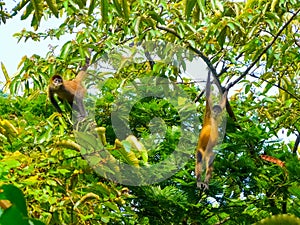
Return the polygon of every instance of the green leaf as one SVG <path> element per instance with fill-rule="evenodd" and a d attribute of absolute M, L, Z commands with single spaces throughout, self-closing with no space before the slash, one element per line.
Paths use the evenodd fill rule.
<path fill-rule="evenodd" d="M 293 195 L 294 195 L 298 198 L 300 199 L 300 190 L 299 186 L 294 185 L 294 186 L 288 188 L 289 192 Z"/>
<path fill-rule="evenodd" d="M 71 172 L 70 170 L 66 169 L 57 169 L 57 172 L 63 175 L 65 175 Z"/>
<path fill-rule="evenodd" d="M 30 2 L 27 6 L 25 10 L 21 16 L 21 20 L 23 20 L 27 19 L 29 15 L 33 12 L 34 8 L 32 3 Z"/>
<path fill-rule="evenodd" d="M 137 37 L 139 34 L 139 28 L 140 22 L 142 17 L 140 16 L 136 18 L 133 23 L 134 25 L 134 30 Z"/>
<path fill-rule="evenodd" d="M 123 16 L 123 14 L 120 2 L 118 1 L 120 0 L 113 0 L 113 4 L 115 7 L 119 15 L 119 16 Z"/>
<path fill-rule="evenodd" d="M 13 159 L 9 158 L 5 159 L 3 159 L 4 164 L 5 164 L 8 169 L 19 167 L 21 164 L 18 160 Z"/>
<path fill-rule="evenodd" d="M 148 12 L 148 15 L 153 19 L 163 25 L 164 23 L 165 25 L 165 21 L 160 17 L 162 16 L 158 15 L 155 11 L 152 11 Z"/>
<path fill-rule="evenodd" d="M 7 83 L 10 79 L 10 78 L 6 69 L 5 65 L 1 62 L 1 68 L 6 80 Z"/>
<path fill-rule="evenodd" d="M 274 85 L 271 83 L 267 83 L 266 87 L 264 88 L 263 93 L 267 93 Z"/>
<path fill-rule="evenodd" d="M 42 17 L 43 13 L 43 1 L 37 0 L 31 0 L 32 6 L 33 4 L 34 11 L 34 15 L 32 21 L 32 23 L 31 23 L 34 28 L 37 29 L 38 26 Z"/>
<path fill-rule="evenodd" d="M 252 85 L 251 84 L 247 84 L 245 87 L 245 94 L 247 94 L 250 90 Z"/>
<path fill-rule="evenodd" d="M 59 13 L 57 7 L 57 5 L 56 0 L 46 0 L 46 2 L 48 6 L 51 11 L 55 16 L 56 17 L 58 17 Z"/>
<path fill-rule="evenodd" d="M 88 133 L 82 132 L 76 132 L 75 136 L 76 138 L 76 139 L 81 146 L 85 148 L 88 148 L 90 152 L 96 151 L 103 148 L 103 146 L 100 139 L 101 138 L 97 138 L 93 135 Z"/>
<path fill-rule="evenodd" d="M 104 206 L 108 207 L 113 210 L 117 212 L 119 211 L 119 209 L 117 205 L 115 203 L 111 202 L 104 202 Z"/>
<path fill-rule="evenodd" d="M 217 40 L 221 48 L 223 48 L 223 46 L 225 42 L 226 39 L 226 35 L 227 27 L 224 27 L 220 33 L 217 38 Z"/>
<path fill-rule="evenodd" d="M 72 43 L 73 42 L 69 41 L 65 43 L 62 48 L 60 56 L 62 59 L 66 60 L 70 53 L 71 52 L 69 52 L 72 45 Z"/>
<path fill-rule="evenodd" d="M 279 0 L 273 0 L 271 6 L 271 12 L 275 11 L 275 8 L 278 4 Z"/>
<path fill-rule="evenodd" d="M 197 1 L 198 0 L 186 0 L 185 3 L 185 15 L 187 20 L 191 19 L 190 18 L 191 13 L 193 9 L 194 8 Z"/>
<path fill-rule="evenodd" d="M 200 10 L 204 17 L 205 17 L 206 13 L 206 9 L 205 2 L 207 1 L 203 0 L 197 0 L 198 5 Z"/>
<path fill-rule="evenodd" d="M 109 5 L 108 0 L 101 0 L 101 14 L 103 23 L 106 23 L 108 20 L 108 9 Z"/>
<path fill-rule="evenodd" d="M 23 225 L 29 225 L 28 220 L 26 220 L 18 208 L 14 205 L 4 211 L 1 215 L 0 218 L 0 224 L 3 225 L 10 225 L 14 224 Z"/>
<path fill-rule="evenodd" d="M 75 1 L 81 10 L 82 9 L 86 6 L 86 0 L 77 0 Z"/>
<path fill-rule="evenodd" d="M 228 22 L 227 25 L 232 31 L 236 31 L 235 26 L 233 22 Z"/>
<path fill-rule="evenodd" d="M 27 217 L 28 215 L 27 208 L 26 204 L 25 199 L 22 192 L 18 188 L 13 185 L 2 185 L 0 188 L 0 190 L 3 190 L 0 193 L 0 199 L 7 200 L 9 200 L 12 204 L 16 206 L 17 210 L 21 212 L 23 217 Z"/>
<path fill-rule="evenodd" d="M 30 0 L 23 0 L 19 1 L 19 2 L 16 7 L 15 7 L 11 10 L 15 12 L 19 11 L 25 7 L 25 4 L 26 6 L 29 2 L 30 4 Z M 14 12 L 13 17 L 15 14 Z"/>
<path fill-rule="evenodd" d="M 88 10 L 88 15 L 91 15 L 93 12 L 95 8 L 96 0 L 91 0 L 90 3 Z"/>
<path fill-rule="evenodd" d="M 130 15 L 129 9 L 128 0 L 121 0 L 122 7 L 123 11 L 124 15 L 123 13 L 125 19 L 128 20 L 129 20 L 129 13 Z"/>
<path fill-rule="evenodd" d="M 122 148 L 118 149 L 118 154 L 119 152 L 125 162 L 130 165 L 137 166 L 139 166 L 139 161 L 137 157 L 136 156 L 133 151 L 129 151 L 129 152 L 124 149 L 125 148 Z"/>

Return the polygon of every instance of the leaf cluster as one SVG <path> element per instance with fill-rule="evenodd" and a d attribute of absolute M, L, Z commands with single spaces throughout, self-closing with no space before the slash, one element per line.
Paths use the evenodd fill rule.
<path fill-rule="evenodd" d="M 7 74 L 4 64 L 0 65 L 7 81 L 0 95 L 0 185 L 10 183 L 21 189 L 27 202 L 27 209 L 21 192 L 10 186 L 2 192 L 3 199 L 11 201 L 17 217 L 38 219 L 47 224 L 248 224 L 252 224 L 272 215 L 291 214 L 300 217 L 299 163 L 298 154 L 300 129 L 299 124 L 299 2 L 295 0 L 282 1 L 252 0 L 245 3 L 215 0 L 168 1 L 78 0 L 70 1 L 48 0 L 44 1 L 23 0 L 12 10 L 17 13 L 24 9 L 21 19 L 30 18 L 34 31 L 23 30 L 14 35 L 19 41 L 31 39 L 37 41 L 47 38 L 59 38 L 66 34 L 74 35 L 57 51 L 58 46 L 52 46 L 45 57 L 36 55 L 23 57 L 14 76 Z M 122 45 L 130 46 L 151 40 L 168 42 L 188 48 L 192 54 L 184 56 L 189 60 L 196 56 L 202 59 L 212 71 L 220 85 L 230 90 L 227 127 L 224 142 L 216 148 L 215 168 L 209 192 L 197 190 L 194 175 L 194 149 L 186 149 L 190 158 L 172 177 L 153 185 L 137 187 L 118 184 L 95 173 L 95 168 L 116 175 L 121 166 L 106 169 L 99 158 L 98 145 L 94 145 L 94 136 L 85 134 L 80 137 L 93 147 L 83 150 L 75 141 L 70 113 L 66 106 L 64 115 L 53 113 L 53 108 L 47 100 L 47 86 L 49 78 L 55 74 L 61 74 L 66 79 L 74 78 L 89 57 L 94 67 L 88 68 L 93 80 L 101 80 L 100 94 L 97 99 L 95 120 L 97 127 L 106 128 L 101 134 L 101 147 L 105 146 L 119 163 L 125 163 L 137 167 L 150 166 L 170 158 L 181 137 L 186 143 L 196 141 L 187 136 L 182 137 L 181 128 L 193 127 L 193 122 L 203 116 L 204 107 L 200 89 L 198 84 L 182 77 L 178 66 L 187 67 L 178 53 L 176 63 L 167 65 L 150 57 L 144 51 L 147 61 L 133 63 L 116 50 Z M 154 77 L 168 79 L 174 83 L 156 92 L 163 96 L 176 86 L 188 94 L 175 104 L 162 97 L 144 97 L 133 103 L 137 87 L 134 79 Z M 177 106 L 183 107 L 187 101 L 198 99 L 198 114 L 193 114 L 192 118 L 182 117 Z M 60 26 L 43 32 L 36 32 L 41 22 L 51 16 L 64 18 Z M 112 111 L 126 116 L 129 109 L 128 117 L 121 117 L 120 121 L 128 125 L 121 136 L 115 132 L 111 117 Z M 116 60 L 111 63 L 114 73 L 100 73 L 97 69 L 101 60 L 108 58 L 112 55 Z M 158 56 L 173 56 L 177 49 L 165 45 L 158 49 Z M 260 155 L 270 156 L 282 162 L 284 166 L 265 160 Z M 283 216 L 271 217 L 270 221 L 290 219 Z M 152 86 L 141 88 L 141 93 L 151 92 Z M 161 171 L 153 170 L 153 177 L 161 177 Z M 3 2 L 0 2 L 0 11 L 3 19 Z M 10 197 L 18 195 L 21 202 L 16 201 Z M 88 88 L 94 84 L 87 80 Z M 285 140 L 296 136 L 295 141 Z M 4 214 L 10 212 L 2 207 Z M 174 168 L 168 164 L 165 169 Z M 174 161 L 181 161 L 174 156 Z M 127 139 L 132 132 L 131 140 Z"/>

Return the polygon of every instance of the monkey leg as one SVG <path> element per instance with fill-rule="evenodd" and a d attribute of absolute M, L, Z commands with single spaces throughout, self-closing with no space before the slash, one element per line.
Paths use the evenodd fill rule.
<path fill-rule="evenodd" d="M 80 97 L 76 97 L 78 98 L 75 98 L 76 105 L 73 101 L 73 109 L 75 109 L 80 115 L 78 116 L 82 119 L 84 119 L 87 115 L 86 111 L 85 110 L 84 104 L 83 103 L 83 99 Z"/>

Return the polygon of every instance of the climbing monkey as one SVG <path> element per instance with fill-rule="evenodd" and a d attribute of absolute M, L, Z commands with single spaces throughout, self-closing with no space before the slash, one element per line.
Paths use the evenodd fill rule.
<path fill-rule="evenodd" d="M 197 181 L 197 187 L 201 189 L 208 189 L 209 181 L 212 175 L 213 167 L 213 163 L 215 155 L 213 149 L 217 143 L 219 135 L 218 126 L 219 125 L 223 109 L 225 108 L 227 97 L 227 89 L 223 94 L 221 98 L 220 103 L 214 106 L 211 95 L 210 96 L 211 91 L 210 72 L 209 70 L 206 86 L 206 106 L 204 119 L 202 129 L 199 135 L 199 137 L 196 152 L 196 160 L 195 173 Z M 203 183 L 201 180 L 201 178 L 203 166 L 206 168 L 206 173 L 205 178 Z"/>
<path fill-rule="evenodd" d="M 48 87 L 48 95 L 50 100 L 52 104 L 60 114 L 62 111 L 55 97 L 56 96 L 61 102 L 66 101 L 68 102 L 70 106 L 74 108 L 79 114 L 80 118 L 84 118 L 86 116 L 86 112 L 84 107 L 83 100 L 86 90 L 82 83 L 84 79 L 87 75 L 87 70 L 90 65 L 90 58 L 86 57 L 85 64 L 78 73 L 74 79 L 70 80 L 65 80 L 59 75 L 55 75 L 51 77 Z"/>
<path fill-rule="evenodd" d="M 86 91 L 86 90 L 81 83 L 82 83 L 82 81 L 86 75 L 86 71 L 80 71 L 74 80 L 63 80 L 63 78 L 59 75 L 54 75 L 51 79 L 48 88 L 48 92 L 50 100 L 53 105 L 59 113 L 63 113 L 57 102 L 54 96 L 57 95 L 58 99 L 63 102 L 65 100 L 77 111 L 78 111 L 81 117 L 83 118 L 87 115 L 86 114 L 83 103 L 83 98 Z"/>

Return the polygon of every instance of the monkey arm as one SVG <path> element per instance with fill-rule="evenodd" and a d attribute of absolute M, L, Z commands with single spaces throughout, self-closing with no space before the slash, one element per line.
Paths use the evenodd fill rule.
<path fill-rule="evenodd" d="M 62 113 L 62 111 L 57 102 L 55 98 L 54 97 L 54 93 L 51 89 L 50 87 L 48 91 L 50 100 L 53 105 L 59 113 Z"/>

